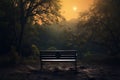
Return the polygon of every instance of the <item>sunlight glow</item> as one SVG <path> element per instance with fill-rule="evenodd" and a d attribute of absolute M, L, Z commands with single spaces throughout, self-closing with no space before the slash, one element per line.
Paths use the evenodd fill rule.
<path fill-rule="evenodd" d="M 80 12 L 83 12 L 88 10 L 92 4 L 93 4 L 94 0 L 61 0 L 61 6 L 62 4 L 61 13 L 66 19 L 67 20 L 69 20 L 78 18 Z"/>
<path fill-rule="evenodd" d="M 73 11 L 76 11 L 77 9 L 77 7 L 75 5 L 73 8 Z"/>

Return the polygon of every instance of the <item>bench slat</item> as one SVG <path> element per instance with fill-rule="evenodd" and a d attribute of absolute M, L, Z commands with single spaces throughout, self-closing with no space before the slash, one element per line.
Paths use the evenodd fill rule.
<path fill-rule="evenodd" d="M 43 59 L 41 61 L 45 62 L 44 61 L 46 62 L 57 61 L 55 62 L 60 61 L 64 61 L 62 62 L 67 61 L 77 61 L 74 59 Z"/>
<path fill-rule="evenodd" d="M 59 55 L 59 57 L 76 57 L 76 55 Z M 39 57 L 56 57 L 56 55 L 42 55 Z"/>
<path fill-rule="evenodd" d="M 75 59 L 77 57 L 58 57 L 60 58 L 54 57 L 42 57 L 42 59 Z"/>
<path fill-rule="evenodd" d="M 44 50 L 40 51 L 40 56 L 41 66 L 41 70 L 43 66 L 43 62 L 74 62 L 76 71 L 77 69 L 77 51 L 75 50 Z"/>

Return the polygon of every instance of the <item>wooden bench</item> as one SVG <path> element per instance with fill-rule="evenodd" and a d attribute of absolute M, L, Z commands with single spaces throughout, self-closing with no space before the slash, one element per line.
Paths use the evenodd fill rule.
<path fill-rule="evenodd" d="M 74 64 L 75 68 L 74 66 L 75 70 L 77 70 L 77 51 L 75 50 L 41 50 L 40 53 L 40 64 L 41 62 L 40 66 L 42 70 L 43 68 L 43 63 L 46 62 L 74 62 Z"/>

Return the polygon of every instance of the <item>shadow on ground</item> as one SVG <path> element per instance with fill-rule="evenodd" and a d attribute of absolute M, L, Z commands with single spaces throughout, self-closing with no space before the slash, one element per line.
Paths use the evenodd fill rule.
<path fill-rule="evenodd" d="M 59 68 L 55 68 L 51 69 L 46 67 L 45 69 L 41 70 L 35 68 L 29 65 L 25 66 L 27 65 L 21 66 L 22 68 L 23 69 L 18 68 L 20 69 L 16 68 L 18 69 L 5 69 L 3 73 L 1 69 L 0 76 L 0 80 L 120 80 L 120 71 L 119 67 L 113 66 L 115 67 L 111 66 L 102 66 L 98 65 L 100 66 L 96 65 L 98 66 L 92 65 L 81 65 L 77 67 L 77 71 L 74 70 L 74 67 L 70 67 L 66 69 Z"/>

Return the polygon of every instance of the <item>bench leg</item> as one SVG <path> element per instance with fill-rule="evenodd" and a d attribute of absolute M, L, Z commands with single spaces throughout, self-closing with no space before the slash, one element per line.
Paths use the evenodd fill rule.
<path fill-rule="evenodd" d="M 75 69 L 77 72 L 77 61 L 75 61 Z"/>
<path fill-rule="evenodd" d="M 41 60 L 40 68 L 42 71 L 43 67 L 43 62 Z"/>

